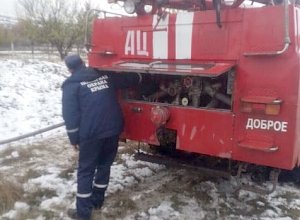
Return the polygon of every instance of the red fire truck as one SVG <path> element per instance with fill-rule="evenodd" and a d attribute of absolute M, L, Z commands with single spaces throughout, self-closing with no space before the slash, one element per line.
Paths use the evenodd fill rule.
<path fill-rule="evenodd" d="M 186 152 L 190 152 L 276 168 L 290 170 L 300 165 L 300 100 L 299 81 L 300 65 L 299 61 L 300 33 L 300 12 L 297 2 L 274 0 L 256 0 L 248 3 L 241 0 L 230 2 L 218 0 L 126 0 L 122 2 L 126 11 L 135 16 L 109 17 L 94 19 L 89 56 L 89 65 L 102 70 L 113 71 L 117 74 L 124 72 L 137 72 L 143 74 L 143 83 L 139 88 L 123 91 L 120 97 L 120 102 L 124 111 L 125 123 L 124 138 L 159 146 L 167 145 Z"/>

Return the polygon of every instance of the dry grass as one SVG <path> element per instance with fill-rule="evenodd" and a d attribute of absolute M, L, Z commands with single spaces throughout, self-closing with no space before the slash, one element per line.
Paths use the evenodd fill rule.
<path fill-rule="evenodd" d="M 2 151 L 1 152 L 1 165 L 4 166 L 12 166 L 16 168 L 18 167 L 22 167 L 24 164 L 24 163 L 29 161 L 33 154 L 32 155 L 32 150 L 28 150 L 26 147 L 18 149 L 17 149 L 14 147 L 10 147 Z M 17 151 L 18 155 L 17 157 L 12 157 L 12 153 Z"/>
<path fill-rule="evenodd" d="M 55 190 L 48 189 L 44 189 L 38 188 L 35 192 L 27 193 L 24 197 L 24 201 L 31 207 L 39 207 L 40 203 L 47 198 L 57 197 L 57 194 Z"/>
<path fill-rule="evenodd" d="M 5 176 L 2 174 L 0 174 L 0 214 L 13 208 L 14 205 L 16 201 L 20 200 L 22 198 L 23 192 L 22 186 L 14 182 L 7 180 L 5 180 Z"/>

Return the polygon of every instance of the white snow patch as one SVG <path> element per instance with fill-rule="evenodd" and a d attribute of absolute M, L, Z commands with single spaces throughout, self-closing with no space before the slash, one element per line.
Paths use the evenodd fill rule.
<path fill-rule="evenodd" d="M 262 206 L 263 208 L 265 205 L 266 204 L 260 201 L 258 201 L 257 204 L 258 206 Z"/>
<path fill-rule="evenodd" d="M 158 207 L 154 207 L 149 209 L 148 211 L 149 215 L 149 220 L 153 220 L 168 219 L 173 219 L 180 216 L 180 213 L 172 208 L 171 205 L 173 204 L 169 201 L 163 201 Z"/>
<path fill-rule="evenodd" d="M 44 209 L 45 210 L 49 210 L 54 209 L 54 210 L 58 208 L 59 207 L 67 206 L 68 204 L 68 202 L 64 202 L 61 197 L 52 197 L 54 198 L 47 199 L 41 202 L 43 203 L 40 204 L 40 208 Z"/>
<path fill-rule="evenodd" d="M 57 194 L 60 198 L 64 198 L 67 194 L 74 192 L 74 187 L 71 186 L 75 184 L 73 180 L 68 180 L 70 181 L 61 178 L 56 174 L 46 174 L 48 175 L 44 175 L 37 178 L 31 179 L 24 185 L 24 190 L 27 192 L 35 192 L 38 190 L 42 189 L 46 189 L 51 190 Z"/>
<path fill-rule="evenodd" d="M 30 208 L 28 204 L 21 202 L 16 202 L 14 206 L 14 209 L 11 210 L 7 213 L 3 215 L 3 217 L 11 219 L 15 219 L 20 218 L 22 214 L 27 212 L 29 209 Z"/>
<path fill-rule="evenodd" d="M 19 153 L 17 151 L 13 151 L 11 154 L 12 157 L 14 158 L 18 158 L 19 157 Z"/>

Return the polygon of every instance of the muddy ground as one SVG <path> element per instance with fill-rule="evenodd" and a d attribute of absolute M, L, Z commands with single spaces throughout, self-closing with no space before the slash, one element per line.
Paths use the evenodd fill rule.
<path fill-rule="evenodd" d="M 204 175 L 194 170 L 175 167 L 167 168 L 163 166 L 134 160 L 133 155 L 137 145 L 131 141 L 130 145 L 121 143 L 118 156 L 112 168 L 112 174 L 104 205 L 102 209 L 93 213 L 93 219 L 136 219 L 140 220 L 177 219 L 267 219 L 300 219 L 300 190 L 298 185 L 290 182 L 279 183 L 276 191 L 268 196 L 245 191 L 234 192 L 235 180 L 228 180 L 223 178 Z M 56 132 L 49 137 L 23 141 L 6 147 L 1 150 L 0 167 L 1 179 L 6 181 L 8 191 L 13 184 L 18 189 L 19 195 L 14 202 L 3 208 L 1 219 L 67 219 L 66 210 L 74 206 L 76 191 L 76 161 L 77 155 L 69 145 L 63 132 Z M 271 187 L 270 183 L 264 182 L 264 186 Z M 0 197 L 4 195 L 3 188 L 1 188 Z M 246 176 L 243 180 L 253 182 Z"/>

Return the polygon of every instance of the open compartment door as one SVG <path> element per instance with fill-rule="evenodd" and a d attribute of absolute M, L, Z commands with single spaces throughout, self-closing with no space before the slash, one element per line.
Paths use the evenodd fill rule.
<path fill-rule="evenodd" d="M 104 66 L 99 68 L 101 69 L 120 72 L 120 71 L 129 72 L 134 72 L 156 74 L 181 75 L 194 76 L 213 77 L 217 77 L 222 74 L 227 72 L 235 66 L 235 63 L 225 62 L 218 62 L 196 63 L 198 64 L 192 63 L 181 63 L 175 62 L 177 63 L 157 61 L 151 62 L 124 61 L 120 61 L 115 63 L 111 67 Z"/>

